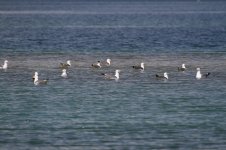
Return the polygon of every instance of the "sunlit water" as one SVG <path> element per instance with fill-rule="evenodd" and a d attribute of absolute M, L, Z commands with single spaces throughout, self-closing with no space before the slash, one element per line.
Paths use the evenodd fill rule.
<path fill-rule="evenodd" d="M 9 68 L 5 71 L 0 69 L 0 149 L 136 149 L 226 149 L 226 103 L 225 99 L 226 95 L 226 2 L 220 2 L 132 2 L 72 2 L 48 1 L 30 2 L 25 0 L 21 2 L 0 2 L 0 60 L 2 64 L 5 58 L 9 61 Z M 69 59 L 73 62 L 68 71 L 68 79 L 60 78 L 61 71 L 58 64 Z M 92 69 L 91 64 L 99 60 L 104 61 L 108 58 L 112 58 L 112 66 L 99 69 Z M 48 85 L 42 86 L 34 86 L 32 76 L 35 71 L 39 72 L 41 79 L 49 79 Z M 114 73 L 115 69 L 121 69 L 119 81 L 105 80 L 101 73 Z M 209 78 L 195 79 L 196 68 L 201 67 L 201 73 L 211 72 Z M 156 80 L 155 75 L 164 73 L 169 72 L 169 80 Z M 132 66 L 140 63 L 145 62 L 145 71 L 133 70 Z M 176 68 L 184 62 L 188 69 L 184 72 L 178 72 Z"/>

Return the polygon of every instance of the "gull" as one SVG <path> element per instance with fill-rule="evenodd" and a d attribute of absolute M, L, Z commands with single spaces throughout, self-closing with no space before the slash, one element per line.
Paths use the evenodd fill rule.
<path fill-rule="evenodd" d="M 66 69 L 63 69 L 62 72 L 61 77 L 66 78 L 67 78 L 67 73 Z"/>
<path fill-rule="evenodd" d="M 105 60 L 107 61 L 100 63 L 105 66 L 110 66 L 111 64 L 111 59 L 109 58 L 107 59 Z"/>
<path fill-rule="evenodd" d="M 5 60 L 3 65 L 1 67 L 0 65 L 0 69 L 7 69 L 8 67 L 8 60 Z"/>
<path fill-rule="evenodd" d="M 35 72 L 34 77 L 33 75 L 34 79 L 34 84 L 37 85 L 47 84 L 48 80 L 49 79 L 43 80 L 39 80 L 38 77 L 38 72 Z"/>
<path fill-rule="evenodd" d="M 210 74 L 210 72 L 207 73 L 203 75 L 204 74 L 201 74 L 200 68 L 197 68 L 196 79 L 201 79 L 202 77 L 203 76 L 207 78 Z"/>
<path fill-rule="evenodd" d="M 98 62 L 91 65 L 93 68 L 101 68 L 101 65 L 99 60 Z"/>
<path fill-rule="evenodd" d="M 180 67 L 178 67 L 178 71 L 185 71 L 186 69 L 185 64 L 181 64 L 183 65 Z"/>
<path fill-rule="evenodd" d="M 115 70 L 115 75 L 107 74 L 103 73 L 105 74 L 101 74 L 104 75 L 105 79 L 113 80 L 112 79 L 118 80 L 119 78 L 119 74 L 120 70 L 116 69 L 118 70 Z"/>
<path fill-rule="evenodd" d="M 64 63 L 60 63 L 60 68 L 65 69 L 66 69 L 71 66 L 71 61 L 69 60 L 67 60 L 66 64 Z"/>
<path fill-rule="evenodd" d="M 163 76 L 156 74 L 156 79 L 168 79 L 168 73 L 166 71 Z"/>
<path fill-rule="evenodd" d="M 145 70 L 144 69 L 144 63 L 142 62 L 141 64 L 136 66 L 131 66 L 135 69 Z"/>

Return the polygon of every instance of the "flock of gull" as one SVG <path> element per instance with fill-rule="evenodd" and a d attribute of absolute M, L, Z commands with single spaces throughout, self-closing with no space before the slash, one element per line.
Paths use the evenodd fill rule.
<path fill-rule="evenodd" d="M 71 61 L 69 60 L 68 59 L 66 63 L 60 63 L 59 67 L 62 71 L 61 77 L 63 78 L 67 78 L 68 77 L 67 72 L 67 68 L 68 70 L 70 66 L 71 68 Z M 97 69 L 101 68 L 103 66 L 110 66 L 111 64 L 111 59 L 108 58 L 105 62 L 97 61 L 97 62 L 92 64 L 91 67 Z M 114 75 L 106 73 L 102 73 L 105 79 L 112 80 L 118 80 L 119 78 L 120 69 L 116 69 Z M 46 84 L 48 83 L 48 79 L 44 80 L 39 80 L 39 77 L 38 72 L 35 72 L 33 76 L 33 81 L 35 86 L 36 85 Z M 200 68 L 197 68 L 196 76 L 196 79 L 200 79 L 203 77 L 207 78 L 210 74 L 209 72 L 205 74 L 201 74 Z M 155 75 L 156 79 L 167 80 L 169 79 L 168 74 L 167 72 L 164 72 L 163 75 L 159 75 L 157 74 Z M 135 65 L 131 67 L 134 69 L 143 71 L 144 69 L 144 64 L 142 61 L 140 65 Z M 0 69 L 2 69 L 6 70 L 8 67 L 8 60 L 5 60 L 3 65 L 1 67 L 0 65 Z M 186 68 L 185 64 L 182 64 L 181 67 L 178 67 L 178 71 L 182 71 L 182 72 L 186 71 L 187 68 Z"/>

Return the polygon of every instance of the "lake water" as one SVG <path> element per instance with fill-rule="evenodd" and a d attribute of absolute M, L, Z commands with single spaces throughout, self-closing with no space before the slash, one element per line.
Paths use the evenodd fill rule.
<path fill-rule="evenodd" d="M 9 68 L 5 71 L 0 69 L 0 149 L 51 149 L 170 149 L 226 149 L 226 61 L 226 2 L 168 2 L 102 1 L 30 1 L 26 0 L 20 1 L 0 1 L 0 60 L 2 64 L 6 58 L 9 62 Z M 59 63 L 64 62 L 70 58 L 72 65 L 68 70 L 69 78 L 63 80 L 60 75 Z M 49 78 L 48 86 L 34 86 L 32 76 L 35 71 L 39 72 L 41 79 Z M 91 64 L 99 60 L 103 61 L 108 58 L 112 58 L 112 66 L 99 69 L 91 69 Z M 105 80 L 100 73 L 114 73 L 115 69 L 121 69 L 119 81 Z M 211 72 L 210 78 L 195 79 L 196 68 L 201 67 L 201 73 Z M 155 74 L 161 74 L 165 72 L 169 72 L 169 81 L 156 80 Z M 141 62 L 145 63 L 144 72 L 133 70 L 132 66 Z M 176 68 L 184 62 L 188 69 L 184 72 L 178 72 Z"/>

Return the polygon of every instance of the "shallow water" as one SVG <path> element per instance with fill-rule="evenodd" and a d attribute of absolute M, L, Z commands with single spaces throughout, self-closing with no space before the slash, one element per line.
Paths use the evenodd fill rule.
<path fill-rule="evenodd" d="M 25 0 L 21 2 L 5 1 L 0 4 L 0 25 L 1 33 L 0 56 L 1 63 L 5 59 L 9 59 L 9 69 L 0 71 L 0 149 L 153 149 L 225 149 L 226 145 L 225 123 L 226 117 L 226 104 L 225 100 L 226 92 L 226 73 L 225 69 L 226 63 L 226 22 L 225 17 L 226 9 L 226 2 L 203 2 L 199 3 L 189 2 L 108 2 L 56 2 L 47 1 L 29 2 Z M 72 64 L 68 71 L 69 76 L 66 80 L 60 77 L 61 71 L 58 67 L 60 62 L 66 62 L 67 58 L 71 60 Z M 32 76 L 35 71 L 39 72 L 41 79 L 49 78 L 49 83 L 45 86 L 33 86 Z M 99 69 L 92 69 L 90 65 L 98 60 L 103 61 L 107 58 L 112 58 L 112 66 Z M 119 81 L 105 80 L 101 73 L 114 73 L 115 69 L 121 69 Z M 201 67 L 201 73 L 211 72 L 211 77 L 195 80 L 196 67 Z M 169 72 L 169 80 L 155 80 L 155 74 L 161 74 L 165 72 Z M 141 63 L 145 62 L 145 68 L 143 72 L 134 70 L 131 66 Z M 178 72 L 176 68 L 184 62 L 188 69 L 184 72 Z"/>

